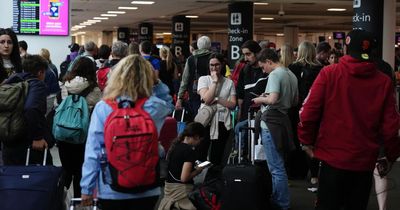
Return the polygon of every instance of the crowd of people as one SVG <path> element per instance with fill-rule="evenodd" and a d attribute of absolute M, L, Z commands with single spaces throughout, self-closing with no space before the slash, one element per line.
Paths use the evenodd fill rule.
<path fill-rule="evenodd" d="M 73 197 L 82 197 L 82 205 L 91 205 L 94 197 L 98 198 L 101 209 L 154 209 L 162 193 L 160 185 L 149 185 L 126 188 L 129 184 L 122 182 L 119 176 L 123 171 L 114 164 L 108 139 L 110 120 L 120 110 L 133 110 L 151 121 L 155 131 L 149 136 L 158 137 L 167 117 L 175 110 L 185 109 L 187 113 L 187 127 L 180 133 L 166 152 L 159 143 L 155 158 L 166 158 L 168 163 L 163 196 L 158 209 L 196 209 L 187 197 L 187 193 L 193 190 L 193 178 L 204 170 L 196 162 L 209 160 L 214 166 L 225 167 L 228 157 L 241 151 L 243 156 L 251 159 L 247 153 L 249 134 L 242 131 L 254 116 L 250 112 L 256 112 L 256 136 L 261 138 L 272 183 L 271 203 L 275 209 L 288 210 L 291 206 L 289 179 L 308 179 L 310 186 L 308 190 L 316 193 L 316 210 L 339 209 L 366 209 L 374 177 L 377 190 L 386 187 L 386 175 L 400 154 L 400 142 L 398 134 L 400 127 L 400 118 L 396 104 L 394 70 L 376 54 L 376 40 L 367 31 L 353 30 L 347 35 L 345 49 L 332 49 L 328 42 L 321 42 L 316 45 L 308 41 L 303 41 L 297 46 L 283 45 L 277 50 L 275 44 L 248 40 L 241 47 L 242 55 L 231 72 L 227 66 L 227 58 L 222 54 L 211 51 L 211 38 L 202 35 L 190 45 L 191 55 L 181 64 L 168 46 L 162 46 L 159 50 L 149 41 L 126 43 L 117 40 L 112 46 L 102 45 L 98 47 L 92 40 L 81 46 L 74 43 L 69 46 L 71 52 L 58 69 L 51 61 L 49 50 L 44 48 L 35 54 L 28 54 L 28 43 L 19 40 L 11 29 L 0 29 L 0 84 L 11 84 L 27 81 L 29 85 L 24 103 L 23 112 L 26 128 L 23 138 L 11 144 L 2 143 L 2 160 L 5 165 L 24 165 L 28 147 L 32 147 L 30 164 L 38 164 L 42 162 L 44 150 L 57 145 L 62 166 L 65 171 L 65 187 L 74 189 Z M 74 133 L 63 130 L 67 125 L 55 121 L 63 112 L 62 106 L 70 100 L 76 102 L 75 96 L 83 98 L 87 108 L 89 124 L 75 139 Z M 385 210 L 386 193 L 378 193 L 379 210 Z M 134 132 L 140 129 L 129 123 L 129 116 L 125 115 L 126 126 Z M 121 147 L 131 148 L 129 141 L 116 146 L 116 152 Z M 117 138 L 136 138 L 131 135 L 123 137 L 117 136 L 111 141 L 123 141 Z M 47 164 L 52 165 L 52 156 L 47 155 Z M 159 175 L 146 161 L 152 171 L 146 173 Z M 127 161 L 135 157 L 126 154 Z M 244 141 L 239 145 L 239 135 Z"/>

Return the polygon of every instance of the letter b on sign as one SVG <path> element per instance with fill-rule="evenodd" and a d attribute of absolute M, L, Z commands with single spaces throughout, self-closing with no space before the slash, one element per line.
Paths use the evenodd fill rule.
<path fill-rule="evenodd" d="M 178 57 L 182 55 L 182 47 L 180 46 L 175 46 L 175 56 Z"/>
<path fill-rule="evenodd" d="M 239 46 L 232 45 L 231 48 L 231 58 L 232 60 L 236 60 L 240 58 L 240 50 Z"/>

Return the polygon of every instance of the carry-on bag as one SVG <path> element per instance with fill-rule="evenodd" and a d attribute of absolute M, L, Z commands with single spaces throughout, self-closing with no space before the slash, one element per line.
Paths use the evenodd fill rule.
<path fill-rule="evenodd" d="M 186 110 L 183 107 L 182 112 L 179 122 L 178 120 L 177 123 L 177 130 L 178 136 L 181 132 L 182 133 L 186 126 L 186 121 L 185 123 L 184 118 Z M 175 118 L 176 116 L 176 110 L 174 110 L 172 116 L 175 120 L 177 118 Z"/>
<path fill-rule="evenodd" d="M 30 149 L 27 150 L 26 166 L 0 166 L 0 210 L 58 210 L 62 208 L 63 190 L 64 185 L 62 167 L 46 166 L 47 148 L 44 152 L 44 156 L 43 165 L 36 166 L 34 165 L 28 165 L 30 153 Z"/>
<path fill-rule="evenodd" d="M 222 210 L 240 210 L 244 209 L 249 210 L 264 210 L 269 208 L 269 202 L 271 194 L 271 177 L 266 167 L 262 167 L 267 164 L 255 165 L 254 156 L 254 140 L 250 140 L 250 162 L 242 163 L 241 152 L 238 153 L 238 164 L 227 165 L 223 170 L 222 174 L 224 182 L 224 187 L 222 196 L 221 207 Z M 243 127 L 240 132 L 247 129 L 249 132 L 255 128 Z M 241 143 L 242 139 L 239 133 L 239 146 Z M 263 163 L 267 163 L 264 160 Z"/>
<path fill-rule="evenodd" d="M 158 139 L 161 144 L 165 150 L 165 152 L 169 152 L 168 151 L 172 142 L 177 136 L 178 135 L 177 128 L 177 122 L 175 118 L 173 117 L 166 117 L 165 121 L 161 129 L 160 134 Z"/>
<path fill-rule="evenodd" d="M 70 202 L 69 210 L 97 210 L 97 206 L 98 200 L 96 199 L 93 200 L 93 205 L 91 206 L 84 207 L 80 206 L 82 199 L 80 198 L 72 198 Z"/>

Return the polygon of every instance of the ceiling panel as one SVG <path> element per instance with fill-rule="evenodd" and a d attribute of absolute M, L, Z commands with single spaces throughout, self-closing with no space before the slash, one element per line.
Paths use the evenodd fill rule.
<path fill-rule="evenodd" d="M 139 10 L 125 10 L 126 14 L 118 15 L 80 30 L 85 31 L 114 31 L 119 27 L 123 27 L 136 28 L 140 22 L 151 22 L 154 26 L 154 32 L 165 32 L 171 29 L 171 18 L 175 15 L 198 15 L 199 19 L 191 19 L 191 31 L 197 33 L 201 32 L 208 33 L 216 32 L 218 33 L 225 32 L 228 26 L 227 23 L 228 4 L 233 1 L 209 0 L 152 0 L 156 3 L 152 5 L 134 5 L 130 4 L 131 0 L 71 0 L 72 16 L 71 26 L 73 26 L 98 16 L 110 10 L 117 10 L 118 6 L 138 6 Z M 257 33 L 273 33 L 282 32 L 285 25 L 295 25 L 299 26 L 299 32 L 320 32 L 328 30 L 350 30 L 353 12 L 352 6 L 353 0 L 338 0 L 334 1 L 324 0 L 269 0 L 267 1 L 252 1 L 255 2 L 269 2 L 268 6 L 260 5 L 255 5 L 254 16 L 254 27 Z M 346 12 L 327 12 L 326 8 L 345 8 Z M 272 17 L 276 19 L 270 21 L 264 21 L 259 19 L 262 17 Z M 282 9 L 286 15 L 279 16 L 278 11 Z M 397 9 L 399 5 L 400 0 L 397 0 Z M 396 19 L 399 20 L 399 14 Z"/>

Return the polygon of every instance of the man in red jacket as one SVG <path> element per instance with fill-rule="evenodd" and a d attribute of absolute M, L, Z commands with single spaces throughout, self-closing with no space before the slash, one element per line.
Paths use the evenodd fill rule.
<path fill-rule="evenodd" d="M 344 208 L 346 210 L 361 210 L 367 208 L 372 180 L 373 172 L 378 155 L 380 144 L 384 145 L 388 159 L 392 164 L 400 154 L 400 141 L 398 137 L 400 119 L 395 102 L 394 88 L 389 78 L 380 71 L 371 60 L 371 49 L 376 43 L 371 33 L 361 30 L 352 30 L 346 38 L 348 54 L 340 59 L 339 63 L 328 66 L 322 69 L 314 83 L 300 111 L 300 122 L 298 126 L 298 136 L 303 149 L 312 157 L 316 157 L 322 161 L 316 207 L 317 210 L 335 210 Z"/>

